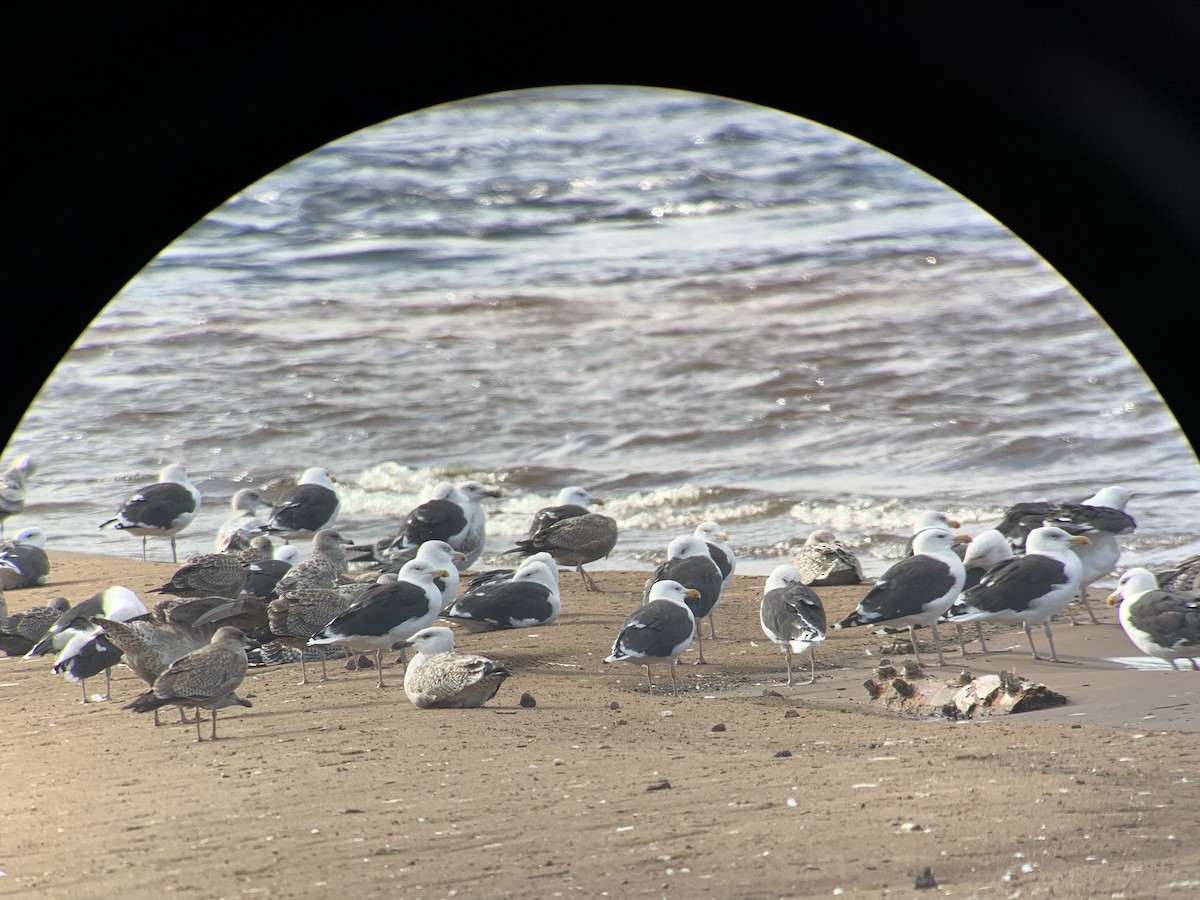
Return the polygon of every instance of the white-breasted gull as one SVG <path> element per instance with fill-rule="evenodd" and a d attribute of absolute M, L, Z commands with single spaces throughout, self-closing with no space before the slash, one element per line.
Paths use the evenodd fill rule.
<path fill-rule="evenodd" d="M 1107 598 L 1108 605 L 1117 605 L 1120 622 L 1129 639 L 1144 653 L 1169 662 L 1173 669 L 1179 670 L 1176 660 L 1187 659 L 1193 670 L 1200 670 L 1197 659 L 1200 655 L 1200 595 L 1192 592 L 1161 589 L 1153 573 L 1144 567 L 1134 567 L 1120 575 L 1116 588 Z"/>
<path fill-rule="evenodd" d="M 794 654 L 809 651 L 811 666 L 809 684 L 815 682 L 815 646 L 826 638 L 826 615 L 821 599 L 812 588 L 804 583 L 802 574 L 795 565 L 781 565 L 774 568 L 767 579 L 760 605 L 760 623 L 763 633 L 772 641 L 781 647 L 785 655 L 788 687 L 793 685 L 792 663 Z"/>
<path fill-rule="evenodd" d="M 405 670 L 404 691 L 410 702 L 418 708 L 478 708 L 494 697 L 502 684 L 511 674 L 508 669 L 488 658 L 477 654 L 456 653 L 453 630 L 444 626 L 430 626 L 393 645 L 393 649 L 415 648 L 416 652 Z"/>
<path fill-rule="evenodd" d="M 645 585 L 643 595 L 643 602 L 648 603 L 655 583 L 666 580 L 676 581 L 688 588 L 694 588 L 698 593 L 698 597 L 688 597 L 687 604 L 696 619 L 698 655 L 695 665 L 707 664 L 703 654 L 702 620 L 711 615 L 722 598 L 724 586 L 721 570 L 710 554 L 706 540 L 692 535 L 681 535 L 672 539 L 667 548 L 667 558 L 657 566 Z M 715 635 L 710 621 L 710 634 Z"/>
<path fill-rule="evenodd" d="M 340 510 L 340 497 L 336 488 L 336 480 L 325 467 L 310 467 L 304 471 L 295 485 L 284 491 L 272 508 L 265 527 L 267 532 L 282 537 L 286 542 L 301 537 L 309 537 L 324 529 L 331 528 L 336 521 Z"/>
<path fill-rule="evenodd" d="M 50 575 L 50 561 L 46 551 L 46 535 L 41 527 L 34 526 L 23 529 L 16 534 L 14 538 L 0 545 L 0 590 L 15 590 L 44 584 L 48 582 Z"/>
<path fill-rule="evenodd" d="M 460 595 L 440 614 L 444 617 L 459 622 L 469 631 L 488 631 L 536 627 L 553 624 L 559 618 L 562 608 L 557 569 L 540 560 L 533 560 L 520 566 L 509 579 L 489 581 Z"/>
<path fill-rule="evenodd" d="M 908 627 L 910 640 L 917 663 L 921 664 L 915 631 L 918 626 L 929 626 L 933 637 L 939 665 L 946 665 L 936 623 L 960 594 L 965 578 L 965 569 L 955 549 L 956 544 L 971 541 L 968 535 L 956 535 L 946 528 L 932 527 L 917 532 L 913 538 L 913 555 L 901 559 L 888 568 L 863 597 L 856 609 L 835 625 L 835 629 L 866 626 Z"/>
<path fill-rule="evenodd" d="M 100 529 L 109 526 L 142 537 L 142 557 L 146 561 L 146 543 L 149 536 L 169 538 L 173 562 L 178 562 L 175 536 L 192 522 L 198 513 L 202 502 L 201 491 L 189 480 L 185 465 L 174 463 L 163 468 L 156 483 L 142 487 L 125 500 L 114 517 L 100 524 Z"/>
<path fill-rule="evenodd" d="M 667 579 L 658 581 L 652 585 L 647 602 L 627 617 L 613 642 L 611 654 L 602 661 L 608 663 L 623 661 L 645 666 L 649 690 L 654 690 L 650 668 L 652 664 L 667 663 L 670 669 L 674 696 L 678 696 L 676 669 L 677 660 L 690 646 L 694 636 L 700 629 L 689 604 L 699 599 L 700 592 L 694 588 L 688 588 L 676 581 Z"/>
<path fill-rule="evenodd" d="M 3 538 L 6 520 L 21 513 L 26 506 L 28 481 L 37 471 L 37 463 L 31 455 L 25 454 L 15 459 L 0 475 L 0 539 Z"/>
<path fill-rule="evenodd" d="M 1071 547 L 1088 542 L 1088 537 L 1072 535 L 1056 526 L 1042 526 L 1032 530 L 1026 541 L 1025 554 L 1003 561 L 988 571 L 977 585 L 962 593 L 945 614 L 948 622 L 990 621 L 1021 624 L 1029 642 L 1033 658 L 1041 660 L 1032 639 L 1031 625 L 1040 622 L 1046 634 L 1053 662 L 1061 662 L 1054 647 L 1050 618 L 1068 605 L 1078 589 L 1082 572 L 1082 562 Z"/>

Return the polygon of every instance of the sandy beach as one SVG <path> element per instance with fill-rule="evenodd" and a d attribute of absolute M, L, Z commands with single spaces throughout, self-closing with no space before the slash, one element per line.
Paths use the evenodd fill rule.
<path fill-rule="evenodd" d="M 861 629 L 832 632 L 817 652 L 817 683 L 784 687 L 784 655 L 759 630 L 762 577 L 737 575 L 716 615 L 718 641 L 705 640 L 706 666 L 694 665 L 695 645 L 680 661 L 681 696 L 672 697 L 667 669 L 655 669 L 656 692 L 648 692 L 642 667 L 602 663 L 623 618 L 639 604 L 647 572 L 596 571 L 602 594 L 586 594 L 573 570 L 561 572 L 564 615 L 550 627 L 458 637 L 458 647 L 505 662 L 515 673 L 486 707 L 474 710 L 418 710 L 404 699 L 400 667 L 385 668 L 388 687 L 379 690 L 375 671 L 347 672 L 342 661 L 330 664 L 336 680 L 299 687 L 299 665 L 252 668 L 240 691 L 254 706 L 221 711 L 218 741 L 195 742 L 196 731 L 168 713 L 162 726 L 121 707 L 146 688 L 124 665 L 112 669 L 112 701 L 82 703 L 81 687 L 51 673 L 51 660 L 0 659 L 0 750 L 5 778 L 0 896 L 244 897 L 828 897 L 833 895 L 999 897 L 1183 897 L 1200 892 L 1200 672 L 1133 669 L 1124 660 L 1139 656 L 1097 588 L 1091 598 L 1103 625 L 1055 623 L 1057 649 L 1071 664 L 1033 661 L 1017 628 L 988 627 L 989 656 L 948 648 L 948 667 L 925 669 L 939 681 L 1011 671 L 1068 698 L 1056 708 L 963 720 L 880 709 L 864 688 L 883 656 L 901 664 L 905 646 Z M 75 603 L 112 584 L 126 585 L 148 601 L 176 565 L 54 551 L 52 583 L 6 594 L 11 612 L 63 595 Z M 831 623 L 852 610 L 867 587 L 819 589 Z M 89 696 L 104 692 L 103 677 L 87 683 Z M 936 662 L 931 644 L 924 643 L 923 661 Z"/>

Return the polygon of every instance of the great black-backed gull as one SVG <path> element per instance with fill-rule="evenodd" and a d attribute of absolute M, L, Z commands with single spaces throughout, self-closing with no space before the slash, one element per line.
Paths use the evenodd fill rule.
<path fill-rule="evenodd" d="M 1116 537 L 1133 533 L 1136 529 L 1136 521 L 1124 509 L 1133 494 L 1121 485 L 1110 485 L 1099 490 L 1092 496 L 1079 502 L 1040 500 L 1018 503 L 1008 508 L 996 529 L 1008 538 L 1017 556 L 1025 552 L 1025 542 L 1032 529 L 1046 525 L 1060 527 L 1069 533 L 1088 536 L 1089 543 L 1073 548 L 1084 562 L 1077 597 L 1095 625 L 1100 623 L 1087 599 L 1088 590 L 1095 581 L 1114 572 L 1122 551 Z M 1077 623 L 1069 605 L 1067 611 L 1073 625 Z"/>
<path fill-rule="evenodd" d="M 242 551 L 249 548 L 255 536 L 264 534 L 270 512 L 270 506 L 256 489 L 243 488 L 236 491 L 231 498 L 231 515 L 219 526 L 214 543 L 214 552 Z"/>
<path fill-rule="evenodd" d="M 309 639 L 362 598 L 370 585 L 365 582 L 331 588 L 297 588 L 284 591 L 269 603 L 267 610 L 269 634 L 270 639 L 302 651 L 308 646 Z M 328 681 L 326 658 L 326 644 L 316 645 L 321 666 L 321 682 Z M 300 653 L 302 675 L 299 685 L 308 684 L 305 653 Z"/>
<path fill-rule="evenodd" d="M 1082 561 L 1071 548 L 1087 542 L 1088 537 L 1072 535 L 1057 526 L 1042 526 L 1031 531 L 1026 541 L 1025 554 L 1002 562 L 990 569 L 976 586 L 962 593 L 947 612 L 946 619 L 951 622 L 990 621 L 1021 624 L 1031 647 L 1033 658 L 1041 660 L 1032 639 L 1031 624 L 1041 622 L 1049 643 L 1052 661 L 1061 662 L 1054 647 L 1050 618 L 1065 608 L 1077 591 L 1082 572 Z"/>
<path fill-rule="evenodd" d="M 736 554 L 729 542 L 729 535 L 717 521 L 706 521 L 697 526 L 692 535 L 705 541 L 710 555 L 720 570 L 722 577 L 722 590 L 728 589 L 736 570 L 737 560 Z M 712 626 L 712 619 L 710 615 L 710 629 Z"/>
<path fill-rule="evenodd" d="M 47 632 L 71 606 L 70 601 L 64 597 L 57 597 L 50 600 L 45 606 L 35 607 L 8 615 L 4 621 L 0 623 L 0 651 L 11 657 L 25 656 L 45 636 Z"/>
<path fill-rule="evenodd" d="M 234 693 L 243 681 L 247 670 L 246 647 L 252 645 L 238 628 L 223 626 L 216 630 L 209 643 L 173 661 L 155 680 L 151 688 L 125 707 L 140 713 L 150 712 L 166 705 L 175 705 L 186 708 L 207 709 L 211 711 L 211 740 L 216 740 L 217 709 L 227 705 L 252 706 L 250 702 Z M 199 715 L 196 720 L 197 742 L 202 742 Z"/>
<path fill-rule="evenodd" d="M 541 508 L 534 515 L 527 537 L 532 538 L 543 529 L 563 519 L 587 514 L 591 505 L 601 506 L 605 505 L 605 499 L 593 496 L 582 486 L 572 485 L 560 489 L 552 505 Z"/>
<path fill-rule="evenodd" d="M 420 545 L 431 540 L 443 541 L 465 554 L 465 559 L 455 566 L 461 571 L 470 568 L 482 555 L 486 541 L 486 510 L 483 505 L 484 499 L 501 497 L 500 491 L 473 480 L 456 485 L 446 481 L 436 485 L 430 498 L 413 509 L 404 520 L 399 533 L 382 554 L 387 558 L 398 561 L 412 559 Z"/>
<path fill-rule="evenodd" d="M 670 579 L 698 591 L 699 597 L 688 599 L 687 603 L 697 623 L 697 635 L 698 657 L 695 664 L 706 664 L 703 654 L 702 622 L 705 616 L 710 616 L 722 599 L 724 582 L 720 569 L 712 557 L 705 541 L 692 535 L 682 535 L 672 539 L 667 548 L 667 559 L 659 564 L 646 583 L 642 600 L 648 603 L 654 583 Z M 710 622 L 710 634 L 715 636 Z"/>
<path fill-rule="evenodd" d="M 588 512 L 559 520 L 540 530 L 531 537 L 517 542 L 517 546 L 508 552 L 530 555 L 541 552 L 549 553 L 557 564 L 575 568 L 584 583 L 585 590 L 596 593 L 600 590 L 593 577 L 584 569 L 584 565 L 608 557 L 618 540 L 618 527 L 614 518 L 601 514 Z"/>
<path fill-rule="evenodd" d="M 1151 656 L 1168 661 L 1174 670 L 1180 668 L 1176 660 L 1187 659 L 1193 670 L 1200 670 L 1197 659 L 1200 655 L 1200 595 L 1190 592 L 1160 589 L 1153 573 L 1145 568 L 1137 567 L 1128 570 L 1120 576 L 1116 588 L 1107 598 L 1108 605 L 1119 605 L 1118 613 L 1121 624 L 1128 637 L 1141 651 Z"/>
<path fill-rule="evenodd" d="M 963 590 L 968 590 L 978 584 L 987 572 L 995 566 L 1014 557 L 1011 545 L 1005 536 L 996 529 L 988 529 L 975 536 L 967 547 L 963 560 L 966 577 Z M 976 633 L 983 653 L 989 652 L 980 621 L 975 621 Z M 965 654 L 965 637 L 962 623 L 955 622 L 961 653 Z"/>
<path fill-rule="evenodd" d="M 167 594 L 182 598 L 215 597 L 238 598 L 246 582 L 246 572 L 240 560 L 232 552 L 198 554 L 175 571 L 167 582 L 151 591 L 151 593 Z"/>
<path fill-rule="evenodd" d="M 802 583 L 811 586 L 839 586 L 860 584 L 864 579 L 861 563 L 856 554 L 829 529 L 817 529 L 807 537 L 804 544 L 795 554 L 794 565 L 799 570 Z"/>
<path fill-rule="evenodd" d="M 903 558 L 888 568 L 870 589 L 853 612 L 835 625 L 836 629 L 863 626 L 907 626 L 915 658 L 921 664 L 915 630 L 918 626 L 928 626 L 933 636 L 939 665 L 946 665 L 935 623 L 960 594 L 965 578 L 963 563 L 955 551 L 955 544 L 971 541 L 967 535 L 956 536 L 946 528 L 932 527 L 918 532 L 913 538 L 914 555 Z"/>
<path fill-rule="evenodd" d="M 792 565 L 781 565 L 774 568 L 766 581 L 760 605 L 760 624 L 764 634 L 781 647 L 785 655 L 788 687 L 793 685 L 792 661 L 794 653 L 809 652 L 811 665 L 809 684 L 815 682 L 815 646 L 826 638 L 826 614 L 821 600 L 814 590 L 806 585 L 798 568 Z"/>
<path fill-rule="evenodd" d="M 310 467 L 304 471 L 295 485 L 284 492 L 272 508 L 266 524 L 267 532 L 281 537 L 287 542 L 293 539 L 311 536 L 322 530 L 331 528 L 336 521 L 340 510 L 340 497 L 336 488 L 336 480 L 324 467 Z"/>
<path fill-rule="evenodd" d="M 424 560 L 413 559 L 402 568 L 396 580 L 370 585 L 360 600 L 310 638 L 309 645 L 340 645 L 359 652 L 374 651 L 379 687 L 384 688 L 382 653 L 396 642 L 403 641 L 434 622 L 441 610 L 442 600 L 435 579 L 448 577 L 449 572 Z"/>
<path fill-rule="evenodd" d="M 90 621 L 92 616 L 100 615 L 119 622 L 147 614 L 146 607 L 133 591 L 123 586 L 114 585 L 63 612 L 38 643 L 28 651 L 26 658 L 34 658 L 56 652 L 53 671 L 81 684 L 84 704 L 89 702 L 85 680 L 103 671 L 106 677 L 105 700 L 111 697 L 111 667 L 121 660 L 121 651 L 104 638 L 103 631 Z"/>
<path fill-rule="evenodd" d="M 0 547 L 0 590 L 15 590 L 44 584 L 48 582 L 50 574 L 50 561 L 45 549 L 46 545 L 46 536 L 43 529 L 37 526 L 21 529 L 11 541 L 5 541 Z"/>
<path fill-rule="evenodd" d="M 175 463 L 165 467 L 160 473 L 158 482 L 142 487 L 123 502 L 116 516 L 102 523 L 99 528 L 110 526 L 142 538 L 143 561 L 146 561 L 146 543 L 149 536 L 166 537 L 170 540 L 173 562 L 178 562 L 175 536 L 194 520 L 202 504 L 202 494 L 189 479 L 184 465 Z"/>
<path fill-rule="evenodd" d="M 553 624 L 561 615 L 561 600 L 557 569 L 540 560 L 525 562 L 508 580 L 493 580 L 465 592 L 458 597 L 440 614 L 444 617 L 459 622 L 469 631 L 485 631 L 537 627 Z"/>
<path fill-rule="evenodd" d="M 505 667 L 483 656 L 456 653 L 453 630 L 444 626 L 430 626 L 419 631 L 410 638 L 393 645 L 393 649 L 416 648 L 417 652 L 407 666 L 404 679 L 405 694 L 413 705 L 419 708 L 478 708 L 493 698 L 502 684 L 512 674 Z"/>
<path fill-rule="evenodd" d="M 28 480 L 36 473 L 37 465 L 32 456 L 25 454 L 14 460 L 0 475 L 0 539 L 3 539 L 6 520 L 21 513 L 26 505 Z"/>
<path fill-rule="evenodd" d="M 672 580 L 661 580 L 652 585 L 647 603 L 628 616 L 614 640 L 611 653 L 603 662 L 608 663 L 623 661 L 645 666 L 649 690 L 654 690 L 650 668 L 652 664 L 667 663 L 670 669 L 674 696 L 678 696 L 676 665 L 679 656 L 685 652 L 700 629 L 689 603 L 699 600 L 700 592 Z"/>
<path fill-rule="evenodd" d="M 274 596 L 279 580 L 300 560 L 301 554 L 300 549 L 294 545 L 288 544 L 276 549 L 273 558 L 245 564 L 246 580 L 243 592 L 264 600 Z"/>

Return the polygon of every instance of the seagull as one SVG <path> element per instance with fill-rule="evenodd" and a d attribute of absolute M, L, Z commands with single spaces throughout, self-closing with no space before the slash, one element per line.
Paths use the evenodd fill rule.
<path fill-rule="evenodd" d="M 693 533 L 694 536 L 705 541 L 710 555 L 718 567 L 722 575 L 722 590 L 727 589 L 735 572 L 737 560 L 736 555 L 729 543 L 729 536 L 716 521 L 706 521 L 697 526 Z M 710 629 L 712 623 L 710 614 Z M 716 638 L 713 632 L 712 637 Z"/>
<path fill-rule="evenodd" d="M 279 580 L 299 561 L 301 554 L 300 549 L 294 545 L 286 544 L 276 550 L 272 558 L 245 564 L 246 582 L 242 592 L 265 601 L 274 596 Z"/>
<path fill-rule="evenodd" d="M 553 624 L 561 615 L 561 600 L 557 569 L 540 560 L 527 561 L 507 580 L 495 580 L 487 582 L 462 594 L 441 613 L 443 617 L 461 622 L 468 631 L 484 631 L 536 627 Z"/>
<path fill-rule="evenodd" d="M 271 640 L 303 651 L 308 645 L 310 638 L 362 598 L 370 585 L 358 582 L 334 588 L 297 588 L 285 590 L 267 605 L 268 624 Z M 326 663 L 326 645 L 317 645 L 321 666 L 321 683 L 329 680 Z M 308 684 L 305 654 L 301 651 L 300 658 L 302 675 L 299 685 Z"/>
<path fill-rule="evenodd" d="M 114 585 L 64 611 L 25 656 L 28 660 L 56 651 L 53 671 L 81 684 L 84 704 L 89 702 L 86 690 L 86 679 L 104 671 L 106 678 L 105 700 L 111 698 L 111 667 L 121 660 L 121 652 L 104 638 L 102 631 L 89 620 L 96 614 L 119 622 L 147 614 L 146 607 L 133 591 L 124 586 Z"/>
<path fill-rule="evenodd" d="M 152 589 L 150 593 L 167 594 L 182 598 L 221 597 L 234 600 L 240 595 L 246 583 L 247 572 L 236 555 L 227 552 L 198 554 L 173 573 L 169 580 L 158 588 Z"/>
<path fill-rule="evenodd" d="M 196 627 L 172 621 L 161 608 L 157 608 L 148 615 L 136 617 L 122 622 L 98 616 L 91 617 L 90 621 L 102 630 L 108 642 L 122 652 L 122 662 L 151 688 L 160 674 L 175 660 L 209 643 L 218 626 Z M 159 724 L 157 707 L 154 711 L 154 724 Z M 180 706 L 181 720 L 186 721 L 184 710 Z"/>
<path fill-rule="evenodd" d="M 935 623 L 959 595 L 965 580 L 965 569 L 954 548 L 956 544 L 971 541 L 967 535 L 955 536 L 949 529 L 930 527 L 915 533 L 913 540 L 914 555 L 901 559 L 886 570 L 862 599 L 855 610 L 834 626 L 838 629 L 867 625 L 907 626 L 915 658 L 920 665 L 915 629 L 922 625 L 930 627 L 934 640 L 939 665 L 946 665 Z"/>
<path fill-rule="evenodd" d="M 700 591 L 671 580 L 660 580 L 651 585 L 648 601 L 628 617 L 615 638 L 611 653 L 603 662 L 608 663 L 623 661 L 645 665 L 648 687 L 653 690 L 650 666 L 656 663 L 667 663 L 670 668 L 674 696 L 678 696 L 676 665 L 678 657 L 688 649 L 695 634 L 700 630 L 689 603 L 700 599 Z"/>
<path fill-rule="evenodd" d="M 238 551 L 248 549 L 255 535 L 263 535 L 266 530 L 266 522 L 261 514 L 266 510 L 268 515 L 270 506 L 256 489 L 242 488 L 235 492 L 230 501 L 231 515 L 219 526 L 214 543 L 214 552 Z"/>
<path fill-rule="evenodd" d="M 1130 568 L 1120 576 L 1116 588 L 1107 598 L 1108 605 L 1118 605 L 1120 622 L 1128 637 L 1142 652 L 1154 657 L 1167 660 L 1175 670 L 1180 670 L 1177 659 L 1187 659 L 1193 670 L 1200 670 L 1197 659 L 1200 655 L 1200 595 L 1179 590 L 1161 590 L 1153 573 L 1143 567 Z"/>
<path fill-rule="evenodd" d="M 530 555 L 541 552 L 549 553 L 557 564 L 575 567 L 581 578 L 587 591 L 596 593 L 600 590 L 593 577 L 585 571 L 584 565 L 607 557 L 615 546 L 618 536 L 618 527 L 615 519 L 602 514 L 586 512 L 580 515 L 571 516 L 552 523 L 528 538 L 517 542 L 516 547 L 506 552 Z"/>
<path fill-rule="evenodd" d="M 704 617 L 710 615 L 722 598 L 723 588 L 723 577 L 720 569 L 710 553 L 706 541 L 691 534 L 674 538 L 669 544 L 667 550 L 667 559 L 658 565 L 645 585 L 642 601 L 648 604 L 654 583 L 670 579 L 698 591 L 699 596 L 688 600 L 688 605 L 697 623 L 698 658 L 695 664 L 706 664 L 703 654 L 703 642 L 701 624 Z M 712 627 L 710 620 L 710 635 Z"/>
<path fill-rule="evenodd" d="M 785 654 L 787 670 L 787 686 L 793 686 L 792 661 L 793 653 L 809 652 L 811 665 L 810 684 L 815 682 L 815 646 L 826 638 L 826 613 L 817 593 L 804 583 L 802 574 L 795 565 L 782 565 L 775 567 L 766 581 L 760 607 L 760 625 L 765 635 L 781 647 Z"/>
<path fill-rule="evenodd" d="M 794 564 L 801 574 L 802 583 L 811 586 L 832 586 L 860 584 L 864 579 L 861 563 L 852 550 L 837 538 L 834 532 L 826 529 L 820 529 L 812 532 L 794 558 Z"/>
<path fill-rule="evenodd" d="M 146 561 L 146 544 L 148 536 L 169 537 L 172 552 L 172 561 L 178 563 L 175 536 L 194 520 L 200 508 L 202 500 L 201 493 L 188 478 L 186 469 L 182 464 L 174 463 L 167 466 L 160 472 L 158 482 L 141 488 L 124 501 L 116 516 L 102 523 L 100 528 L 112 525 L 115 529 L 127 531 L 133 535 L 142 537 L 143 561 Z"/>
<path fill-rule="evenodd" d="M 234 693 L 244 679 L 248 666 L 245 648 L 251 643 L 239 629 L 223 625 L 215 631 L 209 643 L 173 661 L 155 680 L 151 688 L 123 708 L 141 713 L 153 711 L 162 706 L 172 704 L 187 708 L 211 710 L 211 740 L 217 740 L 216 725 L 218 708 L 227 705 L 252 706 L 250 702 Z M 196 718 L 197 742 L 202 742 L 199 717 Z"/>
<path fill-rule="evenodd" d="M 486 538 L 486 511 L 482 504 L 484 499 L 502 496 L 499 490 L 487 487 L 478 481 L 466 481 L 456 486 L 449 482 L 442 482 L 435 486 L 430 499 L 420 504 L 409 513 L 402 525 L 400 533 L 383 553 L 385 557 L 398 561 L 412 559 L 420 545 L 429 540 L 441 540 L 465 554 L 465 559 L 455 565 L 460 571 L 470 568 L 482 554 Z"/>
<path fill-rule="evenodd" d="M 293 539 L 312 536 L 321 530 L 331 528 L 337 519 L 340 508 L 340 499 L 335 486 L 336 481 L 327 469 L 320 467 L 310 467 L 304 471 L 295 485 L 284 492 L 271 510 L 265 527 L 268 533 L 279 535 L 286 543 Z"/>
<path fill-rule="evenodd" d="M 340 645 L 361 652 L 374 651 L 378 678 L 378 687 L 383 688 L 382 652 L 397 642 L 405 640 L 434 622 L 441 610 L 441 594 L 434 580 L 449 577 L 449 572 L 426 561 L 414 559 L 402 568 L 396 581 L 384 582 L 369 586 L 360 600 L 332 620 L 309 640 L 309 646 Z"/>
<path fill-rule="evenodd" d="M 395 651 L 414 646 L 418 650 L 405 670 L 404 690 L 411 703 L 418 708 L 478 708 L 493 698 L 502 684 L 511 674 L 508 669 L 481 655 L 455 653 L 454 631 L 444 626 L 431 626 L 418 631 L 408 639 L 392 645 Z"/>
<path fill-rule="evenodd" d="M 1025 554 L 1002 562 L 990 569 L 976 586 L 962 593 L 946 613 L 946 620 L 953 623 L 986 620 L 1021 623 L 1035 659 L 1041 660 L 1032 639 L 1031 623 L 1042 622 L 1050 647 L 1051 661 L 1060 662 L 1054 646 L 1050 622 L 1052 616 L 1066 607 L 1076 593 L 1082 574 L 1082 562 L 1071 547 L 1087 543 L 1088 537 L 1072 535 L 1058 527 L 1042 526 L 1032 530 L 1026 542 Z"/>
<path fill-rule="evenodd" d="M 591 495 L 584 487 L 573 485 L 560 489 L 552 505 L 541 508 L 535 513 L 527 536 L 531 538 L 546 527 L 564 519 L 587 514 L 591 505 L 604 506 L 606 500 Z"/>
<path fill-rule="evenodd" d="M 1179 590 L 1195 592 L 1200 591 L 1200 554 L 1186 557 L 1175 563 L 1158 570 L 1153 573 L 1160 588 L 1164 590 Z"/>
<path fill-rule="evenodd" d="M 1005 536 L 996 529 L 987 529 L 974 537 L 968 545 L 963 560 L 966 577 L 963 587 L 963 591 L 969 590 L 980 582 L 986 573 L 997 565 L 1013 558 L 1011 545 Z M 975 624 L 978 639 L 984 654 L 989 652 L 982 629 L 982 623 L 976 620 Z M 962 622 L 954 622 L 960 645 L 960 653 L 965 654 L 965 640 Z M 947 621 L 944 615 L 941 621 Z"/>
<path fill-rule="evenodd" d="M 15 590 L 44 584 L 49 580 L 50 562 L 45 549 L 47 536 L 41 527 L 30 527 L 21 530 L 11 541 L 5 541 L 0 547 L 0 590 Z"/>
<path fill-rule="evenodd" d="M 71 606 L 70 601 L 64 597 L 57 597 L 50 600 L 47 605 L 11 614 L 0 623 L 0 649 L 9 657 L 25 656 L 45 635 L 47 631 Z"/>
<path fill-rule="evenodd" d="M 20 514 L 25 509 L 27 485 L 29 479 L 36 473 L 37 465 L 33 457 L 27 454 L 16 458 L 0 475 L 0 539 L 3 538 L 5 521 L 10 517 Z"/>
<path fill-rule="evenodd" d="M 313 535 L 311 555 L 306 559 L 292 566 L 276 583 L 276 593 L 296 587 L 316 587 L 333 588 L 340 578 L 348 573 L 349 566 L 346 549 L 352 542 L 333 529 L 325 527 Z"/>

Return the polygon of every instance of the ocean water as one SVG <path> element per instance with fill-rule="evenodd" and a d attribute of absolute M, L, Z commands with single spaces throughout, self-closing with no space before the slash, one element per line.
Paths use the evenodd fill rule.
<path fill-rule="evenodd" d="M 871 576 L 901 556 L 913 514 L 936 507 L 958 517 L 969 534 L 993 526 L 1010 503 L 1043 497 L 1082 499 L 1108 483 L 1128 486 L 1139 530 L 1125 540 L 1121 566 L 1162 564 L 1200 551 L 1200 464 L 1157 392 L 1117 337 L 1063 278 L 987 213 L 917 169 L 852 137 L 778 111 L 686 91 L 596 86 L 530 90 L 474 98 L 400 117 L 337 140 L 248 186 L 172 243 L 111 302 L 65 357 L 13 435 L 2 461 L 29 452 L 40 461 L 27 508 L 7 529 L 41 524 L 55 548 L 140 557 L 140 540 L 97 527 L 167 462 L 182 461 L 205 495 L 200 517 L 178 537 L 181 555 L 207 550 L 239 486 L 277 488 L 309 466 L 324 465 L 340 480 L 341 530 L 362 542 L 388 536 L 437 481 L 476 478 L 504 491 L 490 507 L 487 565 L 513 559 L 502 554 L 561 486 L 579 483 L 605 499 L 622 532 L 613 557 L 594 568 L 651 568 L 671 538 L 708 519 L 722 523 L 740 557 L 739 571 L 761 574 L 788 558 L 814 528 L 829 527 L 858 549 Z M 153 557 L 170 559 L 166 542 L 150 540 Z"/>

